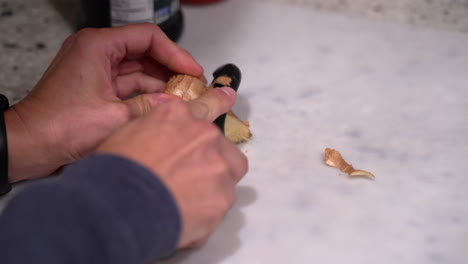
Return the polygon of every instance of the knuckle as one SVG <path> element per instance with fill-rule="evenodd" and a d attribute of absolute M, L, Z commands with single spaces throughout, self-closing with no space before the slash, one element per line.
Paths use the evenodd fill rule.
<path fill-rule="evenodd" d="M 87 48 L 85 49 L 90 49 L 94 48 L 98 45 L 102 45 L 101 41 L 99 40 L 105 39 L 106 32 L 110 32 L 107 29 L 103 28 L 85 28 L 76 33 L 75 41 L 78 46 L 82 46 Z"/>
<path fill-rule="evenodd" d="M 202 130 L 203 130 L 202 135 L 209 141 L 216 141 L 221 137 L 221 133 L 218 127 L 212 123 L 208 122 L 201 122 Z"/>
<path fill-rule="evenodd" d="M 195 103 L 197 106 L 198 111 L 197 111 L 200 116 L 200 117 L 205 118 L 212 119 L 213 113 L 213 112 L 212 108 L 208 106 L 208 104 L 198 101 L 194 101 L 194 105 Z"/>
<path fill-rule="evenodd" d="M 194 119 L 191 126 L 191 130 L 194 132 L 194 136 L 193 141 L 197 141 L 201 145 L 202 145 L 208 149 L 210 154 L 206 154 L 209 159 L 215 159 L 215 156 L 218 155 L 215 150 L 218 146 L 220 142 L 222 135 L 218 127 L 217 127 L 212 123 L 206 121 Z"/>
<path fill-rule="evenodd" d="M 219 154 L 215 155 L 214 155 L 212 159 L 213 169 L 216 174 L 223 177 L 229 172 L 229 165 L 225 158 L 223 157 Z"/>
<path fill-rule="evenodd" d="M 77 32 L 76 35 L 77 39 L 79 39 L 84 40 L 82 39 L 88 40 L 90 38 L 94 37 L 95 34 L 96 36 L 96 31 L 98 31 L 98 29 L 92 28 L 84 28 Z"/>
<path fill-rule="evenodd" d="M 228 172 L 229 174 L 230 169 L 229 165 L 226 159 L 220 154 L 214 151 L 210 151 L 206 153 L 205 154 L 205 161 L 209 164 L 210 164 L 209 168 L 207 170 L 206 176 L 209 177 L 209 181 L 212 182 L 220 184 L 224 182 L 226 177 L 228 177 Z"/>

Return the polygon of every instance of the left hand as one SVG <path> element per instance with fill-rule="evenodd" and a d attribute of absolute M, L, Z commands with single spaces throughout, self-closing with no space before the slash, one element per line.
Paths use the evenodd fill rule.
<path fill-rule="evenodd" d="M 162 93 L 167 79 L 172 73 L 183 73 L 203 78 L 203 69 L 190 54 L 171 41 L 157 26 L 150 24 L 140 24 L 116 28 L 96 29 L 85 29 L 71 36 L 67 39 L 44 75 L 37 85 L 24 100 L 13 106 L 5 113 L 9 150 L 9 177 L 10 182 L 46 176 L 61 166 L 75 161 L 92 152 L 107 136 L 130 120 L 150 111 L 157 104 L 168 99 L 172 96 Z M 133 94 L 142 94 L 130 99 L 126 99 Z"/>

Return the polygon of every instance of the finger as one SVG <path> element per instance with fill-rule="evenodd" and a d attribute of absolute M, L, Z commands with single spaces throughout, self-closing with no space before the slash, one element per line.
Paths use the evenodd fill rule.
<path fill-rule="evenodd" d="M 248 160 L 244 153 L 241 152 L 238 147 L 226 139 L 222 140 L 221 139 L 220 148 L 221 153 L 228 163 L 230 168 L 230 174 L 233 180 L 237 183 L 244 177 L 248 170 Z"/>
<path fill-rule="evenodd" d="M 87 55 L 95 57 L 105 53 L 112 66 L 125 59 L 130 60 L 140 59 L 146 56 L 150 57 L 167 68 L 174 72 L 187 74 L 199 77 L 203 72 L 202 68 L 189 53 L 177 45 L 166 36 L 160 28 L 150 22 L 143 24 L 136 24 L 119 27 L 94 30 L 87 30 L 82 33 L 81 44 L 87 47 Z"/>
<path fill-rule="evenodd" d="M 153 93 L 151 94 L 143 94 L 124 101 L 123 102 L 128 108 L 130 119 L 133 119 L 151 112 L 152 109 L 158 105 L 168 102 L 172 100 L 179 100 L 179 98 L 175 96 L 170 94 L 160 93 Z"/>
<path fill-rule="evenodd" d="M 143 66 L 143 72 L 153 77 L 161 80 L 168 81 L 170 77 L 174 75 L 174 72 L 171 71 L 156 61 L 150 58 L 142 58 L 141 62 Z"/>
<path fill-rule="evenodd" d="M 162 65 L 151 58 L 142 58 L 137 60 L 125 60 L 121 62 L 118 67 L 118 71 L 115 72 L 113 78 L 117 77 L 119 75 L 124 75 L 136 72 L 143 72 L 152 77 L 162 80 L 167 81 L 170 77 L 174 75 L 175 73 L 169 70 Z"/>
<path fill-rule="evenodd" d="M 122 60 L 118 66 L 117 76 L 120 75 L 124 75 L 136 72 L 140 72 L 144 70 L 144 68 L 142 62 L 139 61 L 141 60 Z"/>
<path fill-rule="evenodd" d="M 190 111 L 194 117 L 212 122 L 218 117 L 223 114 L 228 112 L 234 104 L 236 99 L 236 93 L 232 88 L 228 87 L 220 87 L 222 88 L 209 89 L 208 91 L 198 98 L 189 102 L 188 103 Z"/>
<path fill-rule="evenodd" d="M 166 83 L 160 80 L 147 75 L 141 72 L 136 72 L 126 75 L 118 76 L 115 81 L 116 85 L 115 84 L 117 96 L 122 99 L 126 99 L 129 96 L 136 93 L 140 94 L 147 93 L 152 93 L 163 92 L 165 87 Z"/>

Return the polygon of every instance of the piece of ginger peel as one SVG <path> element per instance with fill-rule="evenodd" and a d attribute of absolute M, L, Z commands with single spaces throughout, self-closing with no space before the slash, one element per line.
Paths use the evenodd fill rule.
<path fill-rule="evenodd" d="M 358 177 L 365 177 L 371 179 L 375 179 L 375 176 L 371 173 L 367 171 L 361 170 L 355 170 L 352 165 L 346 162 L 342 157 L 339 151 L 338 151 L 334 149 L 326 148 L 325 151 L 324 160 L 327 165 L 337 168 L 343 172 L 348 174 L 349 176 Z"/>

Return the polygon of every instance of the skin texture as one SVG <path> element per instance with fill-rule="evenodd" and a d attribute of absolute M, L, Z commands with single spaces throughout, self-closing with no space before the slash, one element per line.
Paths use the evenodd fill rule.
<path fill-rule="evenodd" d="M 149 111 L 161 101 L 169 97 L 161 93 L 168 78 L 175 72 L 203 77 L 203 69 L 189 53 L 175 44 L 157 27 L 151 24 L 142 24 L 110 29 L 85 29 L 67 39 L 42 78 L 26 98 L 6 112 L 7 129 L 9 148 L 9 180 L 13 182 L 46 176 L 65 164 L 73 162 L 92 152 L 108 135 L 129 121 L 136 118 Z M 133 94 L 142 94 L 132 99 L 126 99 Z"/>
<path fill-rule="evenodd" d="M 139 162 L 157 174 L 171 191 L 177 202 L 182 218 L 182 232 L 179 242 L 180 247 L 196 246 L 204 243 L 219 224 L 225 214 L 232 206 L 235 200 L 235 186 L 247 172 L 247 160 L 243 153 L 223 136 L 217 127 L 211 122 L 219 115 L 229 110 L 232 105 L 235 92 L 229 88 L 223 88 L 227 93 L 217 90 L 211 90 L 197 100 L 186 103 L 179 99 L 174 99 L 158 106 L 146 116 L 133 122 L 112 136 L 98 148 L 99 152 L 114 153 Z"/>
<path fill-rule="evenodd" d="M 235 200 L 235 186 L 247 172 L 248 162 L 244 154 L 224 137 L 212 121 L 232 107 L 236 99 L 235 91 L 227 87 L 211 90 L 196 100 L 186 103 L 175 96 L 162 93 L 168 78 L 175 73 L 184 73 L 204 79 L 202 68 L 189 53 L 168 39 L 158 27 L 152 24 L 142 24 L 108 29 L 86 29 L 68 38 L 42 78 L 28 96 L 5 113 L 9 150 L 9 172 L 10 182 L 14 182 L 46 176 L 60 167 L 94 153 L 112 153 L 126 157 L 146 167 L 157 175 L 172 193 L 177 203 L 182 220 L 182 231 L 179 241 L 179 248 L 202 245 L 218 225 Z M 141 94 L 130 99 L 131 94 Z"/>

